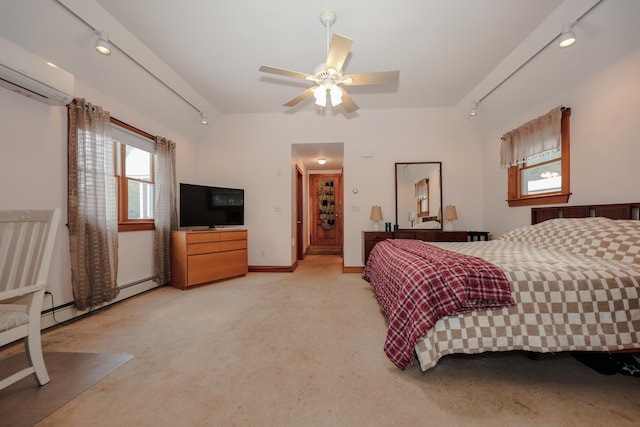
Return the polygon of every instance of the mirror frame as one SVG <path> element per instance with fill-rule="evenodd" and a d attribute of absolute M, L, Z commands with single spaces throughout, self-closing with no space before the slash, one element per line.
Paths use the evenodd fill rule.
<path fill-rule="evenodd" d="M 441 211 L 443 207 L 442 186 L 442 162 L 432 161 L 434 162 L 397 162 L 394 164 L 395 184 L 395 225 L 394 229 L 399 230 L 404 229 L 399 227 L 398 204 L 398 175 L 399 167 L 414 165 L 437 165 L 439 170 L 438 176 L 439 182 L 439 208 Z M 441 219 L 440 223 L 440 227 L 432 230 L 443 230 L 443 223 Z M 431 187 L 434 183 L 430 180 L 430 190 L 431 192 Z M 436 216 L 439 214 L 437 212 L 436 215 L 431 216 Z M 423 178 L 429 178 L 428 176 Z"/>

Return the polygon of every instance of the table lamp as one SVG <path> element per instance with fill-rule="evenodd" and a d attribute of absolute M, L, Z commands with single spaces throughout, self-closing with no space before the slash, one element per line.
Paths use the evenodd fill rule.
<path fill-rule="evenodd" d="M 380 231 L 379 221 L 382 221 L 383 219 L 382 211 L 380 206 L 375 205 L 371 207 L 370 220 L 373 221 L 373 230 L 376 231 Z"/>
<path fill-rule="evenodd" d="M 454 205 L 447 205 L 445 208 L 443 218 L 445 220 L 444 229 L 446 231 L 452 231 L 454 230 L 454 226 L 453 221 L 458 220 L 456 208 Z"/>

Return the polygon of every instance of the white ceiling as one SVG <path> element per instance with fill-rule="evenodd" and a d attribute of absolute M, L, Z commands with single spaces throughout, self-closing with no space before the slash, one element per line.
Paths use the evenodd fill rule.
<path fill-rule="evenodd" d="M 285 112 L 290 113 L 319 112 L 310 98 L 291 110 L 281 105 L 308 87 L 307 82 L 258 72 L 261 64 L 308 73 L 325 60 L 327 37 L 318 15 L 323 8 L 335 8 L 338 18 L 330 30 L 354 40 L 344 71 L 351 73 L 400 70 L 399 84 L 347 88 L 360 109 L 425 108 L 457 108 L 465 115 L 472 100 L 484 99 L 473 125 L 481 132 L 497 120 L 536 104 L 575 79 L 588 75 L 626 52 L 640 48 L 640 0 L 552 0 L 405 0 L 394 2 L 375 0 L 331 0 L 325 3 L 296 0 L 213 1 L 209 0 L 23 0 L 0 3 L 0 35 L 58 64 L 90 87 L 198 142 L 205 134 L 197 110 L 206 110 L 212 123 L 218 114 Z M 579 39 L 574 48 L 559 50 L 552 41 L 559 35 L 562 24 L 579 18 L 595 4 L 599 4 L 575 26 Z M 93 28 L 106 31 L 117 48 L 109 58 L 96 53 L 93 47 L 96 39 Z M 518 88 L 508 81 L 508 96 L 493 89 L 526 62 L 526 66 L 518 71 Z M 338 107 L 327 114 L 345 114 Z M 160 80 L 148 79 L 148 71 Z M 627 40 L 613 45 L 622 35 Z M 320 152 L 304 154 L 311 159 Z M 542 50 L 534 62 L 528 60 Z M 346 118 L 357 118 L 358 111 Z"/>
<path fill-rule="evenodd" d="M 330 30 L 355 40 L 344 69 L 350 73 L 393 70 L 400 70 L 400 84 L 390 87 L 353 87 L 348 89 L 362 109 L 454 106 L 471 90 L 560 4 L 563 0 L 405 0 L 396 2 L 361 0 L 318 2 L 293 0 L 246 1 L 176 0 L 96 0 L 100 5 L 198 91 L 222 113 L 258 113 L 284 111 L 283 104 L 311 85 L 307 82 L 257 72 L 260 64 L 309 73 L 326 59 L 326 30 L 318 17 L 322 9 L 334 6 L 337 13 L 337 20 Z M 310 98 L 301 108 L 316 109 Z"/>

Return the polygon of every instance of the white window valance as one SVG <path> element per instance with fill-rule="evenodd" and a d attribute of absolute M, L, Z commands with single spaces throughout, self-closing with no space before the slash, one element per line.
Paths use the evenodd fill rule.
<path fill-rule="evenodd" d="M 414 195 L 416 199 L 420 200 L 427 199 L 428 197 L 428 179 L 421 179 L 421 180 L 415 183 L 414 186 Z"/>
<path fill-rule="evenodd" d="M 500 165 L 506 167 L 517 165 L 557 153 L 561 148 L 561 129 L 562 107 L 556 107 L 546 114 L 528 122 L 523 125 L 504 134 L 502 138 L 500 154 L 501 154 Z"/>

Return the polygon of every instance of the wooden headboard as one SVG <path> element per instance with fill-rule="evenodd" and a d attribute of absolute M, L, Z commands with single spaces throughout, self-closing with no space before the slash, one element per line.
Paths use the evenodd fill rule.
<path fill-rule="evenodd" d="M 559 218 L 605 217 L 613 219 L 640 219 L 640 202 L 635 203 L 603 204 L 592 205 L 570 206 L 544 207 L 531 209 L 531 225 L 536 224 L 550 219 Z"/>

